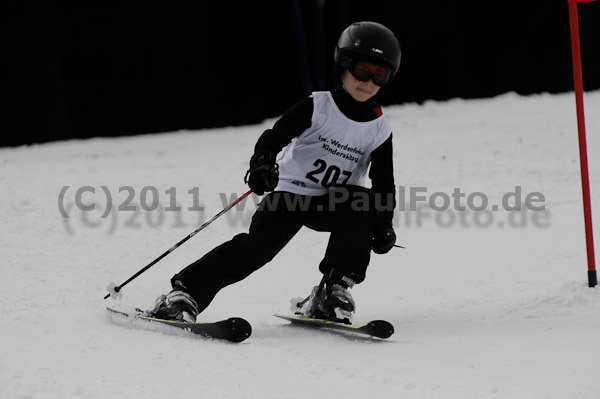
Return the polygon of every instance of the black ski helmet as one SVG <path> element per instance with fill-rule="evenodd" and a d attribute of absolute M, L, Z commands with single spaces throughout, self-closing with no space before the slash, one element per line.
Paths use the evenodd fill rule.
<path fill-rule="evenodd" d="M 401 51 L 399 43 L 393 32 L 383 25 L 375 22 L 364 21 L 354 23 L 344 30 L 340 36 L 337 43 L 334 54 L 334 65 L 336 76 L 339 77 L 344 69 L 348 69 L 355 60 L 359 58 L 374 61 L 372 62 L 388 66 L 392 71 L 392 76 L 395 75 L 399 68 L 401 56 Z"/>

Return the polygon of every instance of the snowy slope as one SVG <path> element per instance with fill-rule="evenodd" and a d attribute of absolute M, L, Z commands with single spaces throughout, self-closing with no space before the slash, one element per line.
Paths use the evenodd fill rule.
<path fill-rule="evenodd" d="M 384 318 L 396 325 L 396 333 L 388 342 L 359 340 L 293 328 L 270 314 L 288 311 L 289 298 L 305 295 L 320 278 L 316 268 L 325 248 L 327 235 L 303 230 L 274 261 L 244 281 L 221 292 L 200 319 L 241 316 L 253 323 L 253 337 L 237 345 L 118 325 L 104 310 L 105 305 L 149 307 L 157 295 L 169 290 L 169 277 L 216 245 L 247 228 L 255 204 L 251 201 L 224 216 L 124 289 L 122 301 L 102 300 L 108 282 L 122 282 L 218 211 L 231 196 L 245 192 L 242 178 L 255 141 L 272 120 L 256 126 L 109 139 L 61 142 L 0 150 L 0 235 L 2 247 L 0 305 L 4 322 L 0 332 L 0 398 L 307 398 L 316 395 L 351 398 L 581 398 L 600 398 L 600 349 L 600 290 L 587 288 L 584 237 L 574 101 L 572 94 L 522 97 L 510 93 L 493 99 L 386 107 L 395 135 L 396 184 L 406 190 L 406 208 L 411 188 L 441 201 L 457 187 L 467 197 L 473 193 L 486 194 L 490 206 L 500 204 L 502 196 L 520 187 L 522 197 L 535 192 L 543 195 L 545 211 L 455 211 L 452 206 L 442 212 L 423 205 L 416 211 L 398 211 L 395 219 L 400 244 L 408 248 L 373 258 L 367 281 L 352 290 L 357 303 L 357 321 Z M 600 91 L 586 95 L 588 138 L 596 235 L 599 240 Z M 82 188 L 80 206 L 96 204 L 96 210 L 81 211 L 76 204 L 77 190 Z M 108 206 L 106 191 L 112 196 L 112 207 L 102 219 Z M 203 205 L 204 212 L 187 209 Z M 481 195 L 471 197 L 477 207 Z M 153 194 L 159 200 L 153 212 Z"/>

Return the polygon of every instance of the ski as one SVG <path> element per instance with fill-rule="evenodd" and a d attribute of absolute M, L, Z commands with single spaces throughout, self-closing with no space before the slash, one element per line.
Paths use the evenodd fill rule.
<path fill-rule="evenodd" d="M 107 307 L 108 311 L 118 315 L 146 321 L 152 323 L 159 323 L 188 331 L 205 337 L 219 339 L 239 343 L 250 337 L 252 330 L 251 325 L 244 319 L 237 317 L 233 317 L 225 320 L 214 322 L 203 322 L 191 323 L 159 319 L 146 316 L 140 311 L 132 313 Z"/>
<path fill-rule="evenodd" d="M 389 338 L 394 332 L 394 328 L 392 324 L 383 320 L 375 320 L 363 325 L 351 325 L 318 318 L 311 318 L 301 315 L 289 315 L 273 314 L 277 317 L 289 321 L 294 324 L 341 331 L 349 333 L 366 335 L 383 339 Z"/>

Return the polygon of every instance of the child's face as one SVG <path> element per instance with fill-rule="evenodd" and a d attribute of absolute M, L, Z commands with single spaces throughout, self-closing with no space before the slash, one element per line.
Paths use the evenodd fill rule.
<path fill-rule="evenodd" d="M 344 88 L 356 101 L 360 102 L 364 102 L 370 99 L 377 94 L 381 87 L 373 83 L 372 78 L 365 82 L 356 79 L 350 72 L 346 70 L 342 76 L 342 83 Z"/>

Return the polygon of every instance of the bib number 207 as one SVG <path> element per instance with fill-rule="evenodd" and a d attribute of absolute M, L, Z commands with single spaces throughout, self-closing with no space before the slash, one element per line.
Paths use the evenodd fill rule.
<path fill-rule="evenodd" d="M 321 159 L 317 159 L 313 164 L 318 168 L 306 174 L 306 178 L 322 186 L 327 188 L 332 186 L 336 184 L 346 184 L 350 177 L 353 172 L 342 170 L 335 165 L 328 166 L 326 162 Z M 343 177 L 343 181 L 339 182 L 338 181 L 342 175 Z"/>

